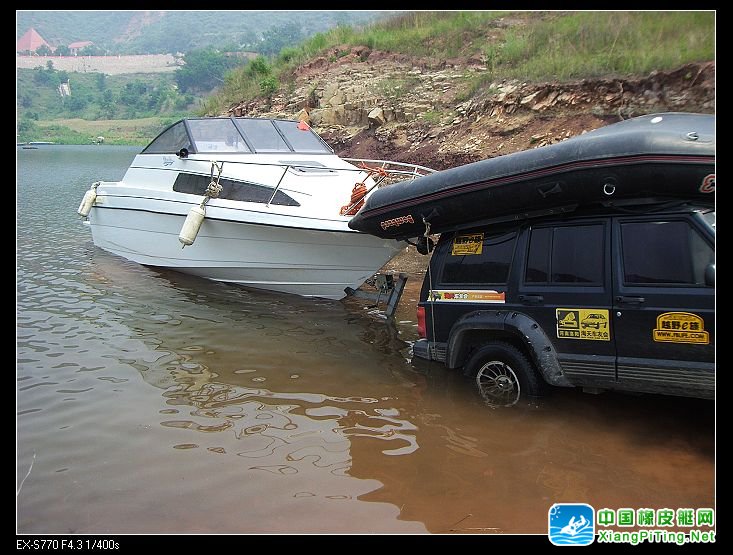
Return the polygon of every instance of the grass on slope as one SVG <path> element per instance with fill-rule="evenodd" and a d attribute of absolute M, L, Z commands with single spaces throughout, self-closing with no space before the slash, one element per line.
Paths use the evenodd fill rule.
<path fill-rule="evenodd" d="M 261 58 L 229 73 L 222 89 L 203 103 L 201 113 L 220 113 L 236 102 L 271 95 L 290 77 L 297 66 L 339 45 L 366 46 L 372 49 L 443 59 L 482 54 L 488 70 L 472 83 L 471 92 L 495 80 L 518 78 L 529 81 L 551 81 L 614 75 L 637 75 L 676 67 L 685 63 L 714 59 L 715 29 L 715 13 L 711 11 L 645 12 L 488 12 L 408 12 L 388 20 L 359 29 L 341 25 L 325 33 L 318 33 L 297 47 L 283 49 L 278 56 L 270 59 Z"/>

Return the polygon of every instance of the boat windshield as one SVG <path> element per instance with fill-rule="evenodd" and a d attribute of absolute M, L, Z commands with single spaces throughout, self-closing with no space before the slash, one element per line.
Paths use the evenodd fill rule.
<path fill-rule="evenodd" d="M 188 120 L 188 126 L 197 152 L 201 153 L 216 152 L 225 152 L 229 153 L 246 152 L 252 152 L 248 146 L 231 119 L 215 118 L 209 119 L 194 119 Z"/>
<path fill-rule="evenodd" d="M 173 154 L 183 149 L 199 153 L 285 153 L 332 154 L 333 150 L 304 122 L 251 118 L 202 118 L 182 120 L 162 132 L 142 151 L 146 154 Z"/>
<path fill-rule="evenodd" d="M 279 120 L 272 121 L 278 129 L 289 143 L 295 152 L 308 153 L 332 153 L 332 149 L 325 144 L 322 139 L 311 130 L 310 127 L 302 122 Z"/>
<path fill-rule="evenodd" d="M 184 122 L 180 121 L 163 131 L 141 152 L 145 154 L 162 154 L 175 153 L 182 149 L 192 150 L 192 145 L 185 126 Z"/>
<path fill-rule="evenodd" d="M 291 150 L 281 135 L 274 126 L 270 120 L 264 119 L 239 119 L 235 121 L 237 126 L 253 147 L 256 152 L 291 152 Z"/>

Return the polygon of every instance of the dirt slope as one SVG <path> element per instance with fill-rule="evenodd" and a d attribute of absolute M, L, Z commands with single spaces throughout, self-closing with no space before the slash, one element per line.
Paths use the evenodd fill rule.
<path fill-rule="evenodd" d="M 344 46 L 336 48 L 294 70 L 294 84 L 282 89 L 269 101 L 240 102 L 229 109 L 230 114 L 308 119 L 312 125 L 342 156 L 389 159 L 417 163 L 439 169 L 552 143 L 619 120 L 648 113 L 670 111 L 715 112 L 715 62 L 685 65 L 673 71 L 655 72 L 643 77 L 625 78 L 587 79 L 564 83 L 524 83 L 517 81 L 495 82 L 471 98 L 465 99 L 468 81 L 485 70 L 481 59 L 434 60 Z"/>

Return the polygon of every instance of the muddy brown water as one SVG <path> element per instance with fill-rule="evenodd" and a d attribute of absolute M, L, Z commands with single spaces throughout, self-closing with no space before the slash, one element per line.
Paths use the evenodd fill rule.
<path fill-rule="evenodd" d="M 415 307 L 421 276 L 412 274 L 393 326 L 389 325 L 364 302 L 312 300 L 246 289 L 140 266 L 97 249 L 74 211 L 91 181 L 120 179 L 136 150 L 128 147 L 55 147 L 18 151 L 16 341 L 17 532 L 25 533 L 248 533 L 253 532 L 546 533 L 548 508 L 555 502 L 584 502 L 600 507 L 714 507 L 715 417 L 713 402 L 660 396 L 594 395 L 562 389 L 538 403 L 504 410 L 486 407 L 470 381 L 438 364 L 411 359 L 410 345 L 416 338 Z"/>

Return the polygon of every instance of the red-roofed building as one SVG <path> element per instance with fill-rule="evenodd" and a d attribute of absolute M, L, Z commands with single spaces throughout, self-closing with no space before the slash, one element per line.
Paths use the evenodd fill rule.
<path fill-rule="evenodd" d="M 85 47 L 93 45 L 93 41 L 78 41 L 69 44 L 68 47 L 70 51 L 71 55 L 78 55 L 79 51 Z"/>
<path fill-rule="evenodd" d="M 34 52 L 39 46 L 46 45 L 49 49 L 53 50 L 53 49 L 34 28 L 30 28 L 17 42 L 16 48 L 16 52 L 22 52 L 29 51 Z"/>

